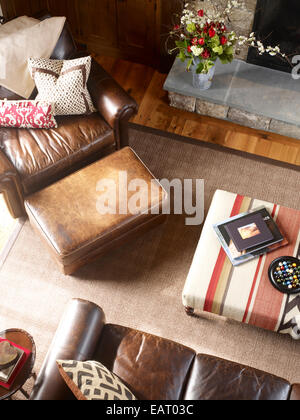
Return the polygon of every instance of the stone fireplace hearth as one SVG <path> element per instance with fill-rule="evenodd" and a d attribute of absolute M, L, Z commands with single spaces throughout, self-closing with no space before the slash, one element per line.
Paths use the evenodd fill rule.
<path fill-rule="evenodd" d="M 244 49 L 237 54 L 237 58 L 231 64 L 223 65 L 218 61 L 216 68 L 216 72 L 211 89 L 206 91 L 196 90 L 192 85 L 192 74 L 186 71 L 185 63 L 176 59 L 163 88 L 169 93 L 170 105 L 174 107 L 207 116 L 214 117 L 257 129 L 272 132 L 294 138 L 300 139 L 300 80 L 292 78 L 290 73 L 265 67 L 263 63 L 259 65 L 247 63 L 248 49 Z M 257 1 L 278 1 L 276 0 L 245 0 L 245 9 L 237 10 L 232 17 L 231 28 L 241 34 L 247 35 L 252 31 Z M 198 0 L 199 8 L 209 7 L 209 2 Z M 226 0 L 217 0 L 222 3 L 226 3 Z M 282 0 L 286 2 L 291 0 Z"/>

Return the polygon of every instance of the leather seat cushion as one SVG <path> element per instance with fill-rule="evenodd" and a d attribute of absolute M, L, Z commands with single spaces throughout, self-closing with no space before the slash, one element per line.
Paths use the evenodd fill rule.
<path fill-rule="evenodd" d="M 0 128 L 0 148 L 18 171 L 23 187 L 26 196 L 40 189 L 65 176 L 77 169 L 76 165 L 82 166 L 103 156 L 103 152 L 114 145 L 114 134 L 112 129 L 98 113 L 96 113 L 86 116 L 75 116 L 57 117 L 57 121 L 59 126 L 57 129 L 44 130 Z"/>
<path fill-rule="evenodd" d="M 185 400 L 288 400 L 291 388 L 289 383 L 283 379 L 259 370 L 208 355 L 197 355 L 191 374 L 191 376 L 184 397 Z"/>
<path fill-rule="evenodd" d="M 94 359 L 100 362 L 115 373 L 129 388 L 139 400 L 178 400 L 182 398 L 182 394 L 189 374 L 190 369 L 195 357 L 195 353 L 192 349 L 168 340 L 128 328 L 116 325 L 107 324 L 104 327 L 98 347 L 95 353 Z"/>

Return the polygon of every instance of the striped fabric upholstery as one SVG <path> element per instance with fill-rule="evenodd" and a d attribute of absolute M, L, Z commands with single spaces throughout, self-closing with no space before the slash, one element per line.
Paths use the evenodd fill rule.
<path fill-rule="evenodd" d="M 268 269 L 271 262 L 282 255 L 293 256 L 300 256 L 300 211 L 227 192 L 218 190 L 213 199 L 183 292 L 183 302 L 184 306 L 217 314 L 239 321 L 277 332 L 291 334 L 294 339 L 300 339 L 300 294 L 288 296 L 277 291 L 270 283 L 268 276 Z M 267 208 L 280 228 L 285 234 L 289 241 L 289 245 L 234 268 L 226 255 L 213 229 L 214 224 L 248 210 L 256 208 L 263 205 Z"/>

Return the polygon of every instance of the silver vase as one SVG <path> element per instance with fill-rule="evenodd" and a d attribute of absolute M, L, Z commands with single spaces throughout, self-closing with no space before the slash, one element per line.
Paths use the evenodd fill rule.
<path fill-rule="evenodd" d="M 210 88 L 212 84 L 213 76 L 214 78 L 215 68 L 215 64 L 209 71 L 207 74 L 203 73 L 196 73 L 196 66 L 193 66 L 192 70 L 193 78 L 193 87 L 196 89 L 202 90 L 206 90 Z"/>

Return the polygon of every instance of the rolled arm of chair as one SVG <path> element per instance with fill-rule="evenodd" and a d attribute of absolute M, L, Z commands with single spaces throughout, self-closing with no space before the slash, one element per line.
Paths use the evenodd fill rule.
<path fill-rule="evenodd" d="M 11 214 L 14 218 L 18 218 L 22 217 L 26 214 L 24 204 L 22 188 L 18 173 L 14 167 L 1 150 L 0 151 L 0 191 L 3 195 L 8 208 Z"/>
<path fill-rule="evenodd" d="M 101 335 L 102 329 L 105 323 L 105 316 L 101 308 L 95 304 L 81 299 L 73 299 L 67 307 L 56 333 L 30 396 L 30 400 L 69 400 L 75 398 L 61 377 L 55 360 L 75 360 L 82 361 L 91 360 L 94 354 L 96 347 Z"/>
<path fill-rule="evenodd" d="M 127 130 L 127 125 L 130 118 L 136 114 L 138 110 L 138 106 L 136 102 L 111 76 L 93 59 L 91 72 L 88 84 L 89 90 L 95 105 L 99 112 L 111 127 L 114 129 L 118 148 L 128 145 Z"/>

